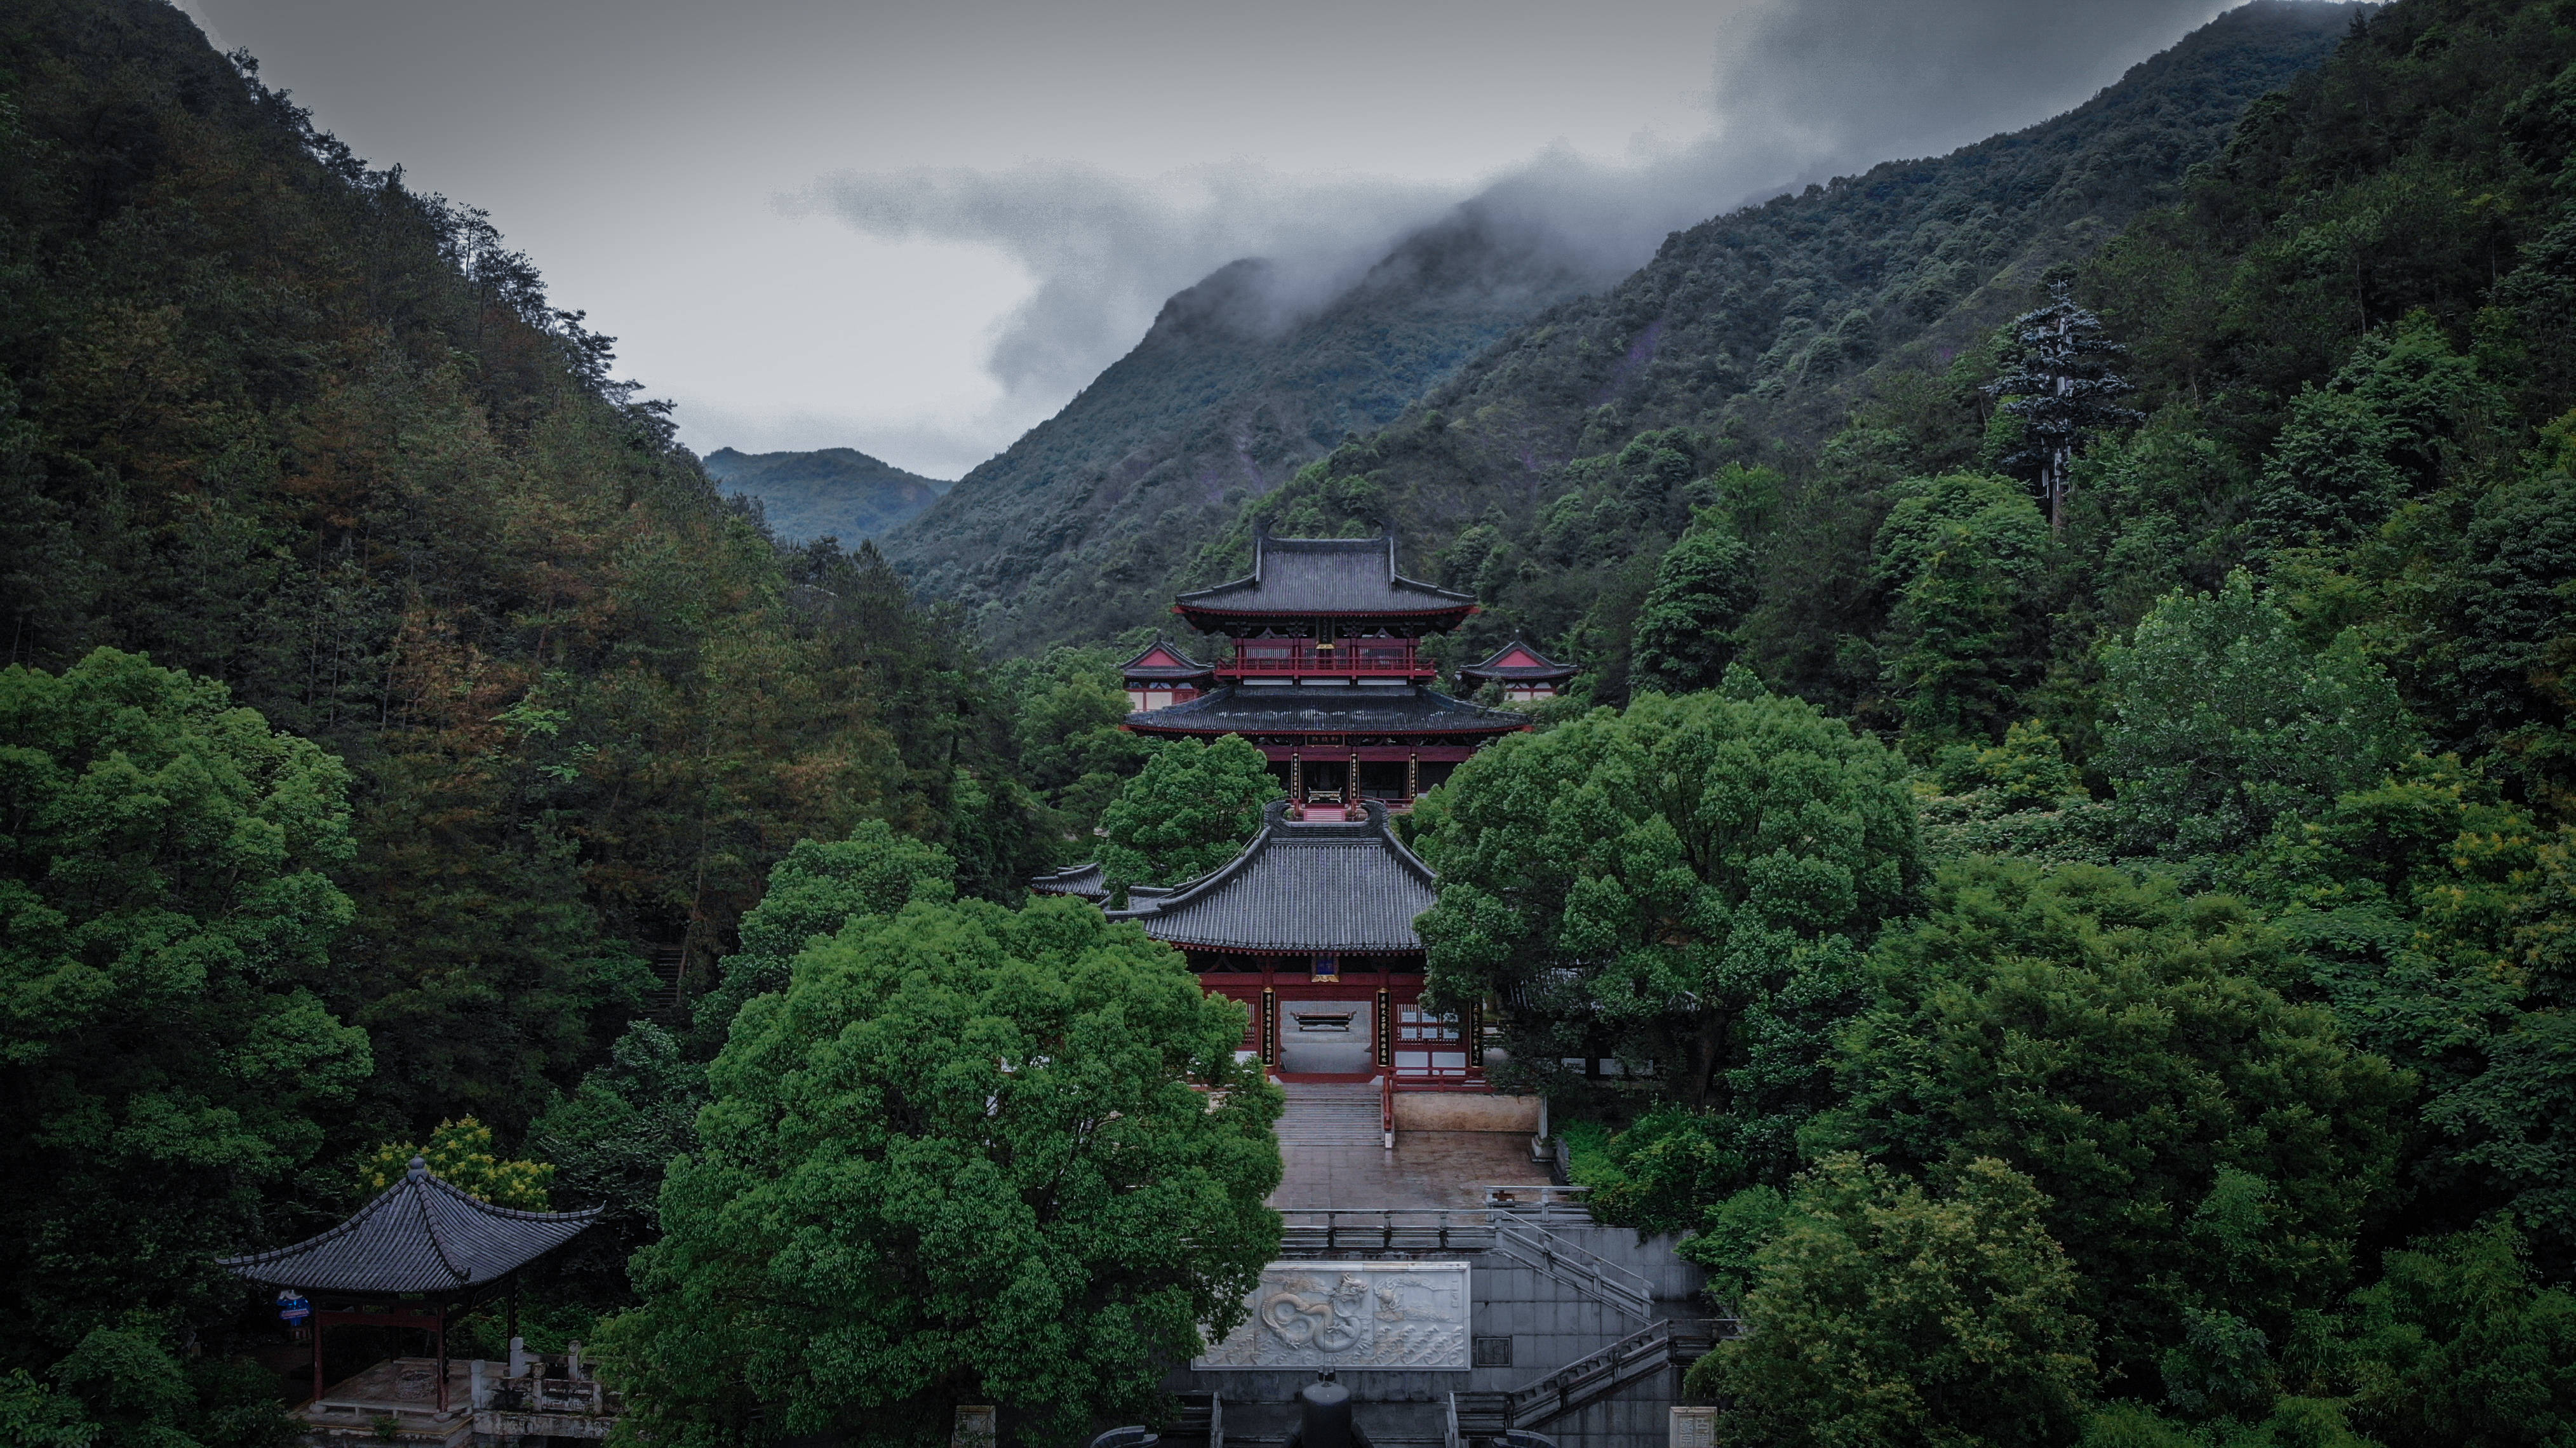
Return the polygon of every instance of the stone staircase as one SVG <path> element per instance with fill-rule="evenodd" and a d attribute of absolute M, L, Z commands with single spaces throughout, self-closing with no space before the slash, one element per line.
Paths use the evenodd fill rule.
<path fill-rule="evenodd" d="M 1457 1439 L 1471 1441 L 1511 1430 L 1533 1428 L 1607 1397 L 1634 1382 L 1676 1366 L 1685 1366 L 1703 1356 L 1720 1340 L 1741 1330 L 1731 1319 L 1660 1319 L 1633 1334 L 1525 1385 L 1505 1392 L 1455 1393 L 1449 1397 Z"/>
<path fill-rule="evenodd" d="M 1281 1147 L 1383 1146 L 1380 1086 L 1363 1083 L 1283 1083 L 1287 1103 L 1275 1130 Z"/>

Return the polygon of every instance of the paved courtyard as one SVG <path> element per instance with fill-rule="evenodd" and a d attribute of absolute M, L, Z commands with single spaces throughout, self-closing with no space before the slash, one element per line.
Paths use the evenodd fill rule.
<path fill-rule="evenodd" d="M 1492 1183 L 1545 1184 L 1548 1179 L 1545 1169 L 1530 1158 L 1530 1137 L 1516 1133 L 1458 1132 L 1399 1132 L 1393 1151 L 1374 1145 L 1282 1145 L 1286 1173 L 1268 1203 L 1275 1208 L 1473 1207 L 1483 1205 L 1482 1187 Z"/>

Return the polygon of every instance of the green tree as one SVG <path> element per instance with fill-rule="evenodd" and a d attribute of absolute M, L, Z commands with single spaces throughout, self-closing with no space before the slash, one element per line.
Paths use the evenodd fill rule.
<path fill-rule="evenodd" d="M 2283 818 L 2314 819 L 2341 793 L 2375 785 L 2414 754 L 2419 738 L 2387 675 L 2348 632 L 2320 653 L 2303 646 L 2288 615 L 2254 593 L 2252 577 L 2239 569 L 2217 594 L 2172 593 L 2139 625 L 2131 642 L 2105 650 L 2104 668 L 2110 715 L 2098 764 L 2114 783 L 2125 845 L 2140 852 L 2186 857 L 2242 850 Z"/>
<path fill-rule="evenodd" d="M 1050 830 L 1066 859 L 1080 859 L 1090 850 L 1101 812 L 1152 753 L 1150 741 L 1121 727 L 1131 708 L 1117 666 L 1120 657 L 1110 650 L 1057 647 L 1038 659 L 1006 661 L 995 668 L 994 691 L 1012 710 L 1012 740 L 1023 777 L 1055 813 Z"/>
<path fill-rule="evenodd" d="M 2110 366 L 2129 349 L 2106 338 L 2100 316 L 2074 303 L 2069 282 L 2053 282 L 2048 303 L 2017 318 L 2010 324 L 2016 355 L 2010 369 L 1987 385 L 1986 391 L 2003 399 L 2001 411 L 2021 423 L 2019 448 L 2002 460 L 2004 466 L 2035 476 L 2052 531 L 2064 528 L 2076 450 L 2103 428 L 2141 420 L 2141 415 L 2113 401 L 2135 389 Z"/>
<path fill-rule="evenodd" d="M 2027 1178 L 1992 1158 L 1969 1162 L 1940 1197 L 1852 1154 L 1829 1156 L 1806 1178 L 1754 1260 L 1756 1279 L 1742 1309 L 1747 1332 L 1694 1364 L 1687 1381 L 1694 1394 L 1723 1396 L 1723 1436 L 1730 1442 L 1823 1448 L 1827 1445 L 1993 1445 L 1997 1448 L 2037 1448 L 2068 1442 L 2080 1424 L 2094 1377 L 2088 1322 L 2075 1311 L 2076 1273 L 2040 1221 L 2045 1199 Z"/>
<path fill-rule="evenodd" d="M 860 917 L 800 957 L 789 989 L 750 1002 L 713 1070 L 698 1152 L 674 1164 L 660 1201 L 664 1237 L 635 1261 L 645 1303 L 607 1329 L 615 1374 L 634 1396 L 636 1430 L 658 1442 L 694 1444 L 833 1434 L 869 1445 L 932 1441 L 946 1434 L 951 1404 L 990 1401 L 1027 1416 L 1038 1438 L 1069 1439 L 1103 1417 L 1151 1417 L 1162 1372 L 1239 1319 L 1242 1298 L 1279 1242 L 1278 1217 L 1262 1204 L 1279 1179 L 1276 1090 L 1234 1055 L 1246 1019 L 1240 1006 L 1204 994 L 1175 953 L 1080 902 L 1054 899 L 1015 913 L 983 901 L 913 902 L 891 917 Z"/>
<path fill-rule="evenodd" d="M 2330 1010 L 2285 998 L 2304 973 L 2287 940 L 2240 903 L 2097 867 L 1976 858 L 1942 870 L 1923 919 L 1888 933 L 1871 958 L 1880 999 L 1844 1038 L 1847 1105 L 1811 1139 L 1852 1144 L 1939 1183 L 1990 1156 L 2031 1177 L 2048 1199 L 2042 1218 L 2082 1272 L 2084 1312 L 2101 1328 L 2105 1365 L 2132 1381 L 2154 1380 L 2184 1336 L 2185 1312 L 2228 1313 L 2279 1346 L 2298 1312 L 2330 1305 L 2350 1284 L 2359 1234 L 2388 1211 L 2410 1081 L 2382 1059 L 2352 1047 Z"/>
<path fill-rule="evenodd" d="M 1238 735 L 1226 735 L 1210 743 L 1178 738 L 1158 745 L 1140 773 L 1126 784 L 1102 814 L 1103 841 L 1098 856 L 1114 900 L 1122 902 L 1129 885 L 1171 885 L 1212 870 L 1233 858 L 1260 827 L 1266 805 L 1285 796 L 1260 750 Z"/>
<path fill-rule="evenodd" d="M 1795 1161 L 1795 1125 L 1827 1096 L 1830 1035 L 1859 1003 L 1859 952 L 1882 921 L 1912 908 L 1918 872 L 1914 808 L 1900 757 L 1795 699 L 1643 695 L 1623 713 L 1600 709 L 1541 734 L 1509 736 L 1476 755 L 1416 811 L 1418 847 L 1441 874 L 1438 902 L 1418 923 L 1429 952 L 1430 994 L 1453 1005 L 1498 995 L 1515 1002 L 1508 1038 L 1515 1071 L 1531 1084 L 1547 1084 L 1560 1057 L 1612 1054 L 1643 1071 L 1671 1098 L 1714 1112 L 1737 1182 L 1783 1179 Z"/>
<path fill-rule="evenodd" d="M 2471 360 L 2457 353 L 2428 314 L 2407 317 L 2392 336 L 2367 336 L 2324 388 L 2305 388 L 2289 404 L 2287 424 L 2270 454 L 2251 525 L 2257 548 L 2343 548 L 2378 527 L 2406 500 L 2435 489 L 2478 444 L 2489 443 L 2494 418 L 2505 406 Z"/>
<path fill-rule="evenodd" d="M 1899 694 L 1908 742 L 1925 750 L 1941 744 L 1992 741 L 2001 734 L 2015 707 L 2016 693 L 2037 678 L 2044 650 L 2044 631 L 2033 614 L 2029 596 L 2039 576 L 2047 529 L 2025 493 L 2008 479 L 1982 474 L 1955 474 L 1905 483 L 1875 538 L 1875 574 L 1895 598 L 1884 648 L 1886 682 Z"/>
<path fill-rule="evenodd" d="M 0 1440 L 33 1448 L 287 1448 L 301 1439 L 300 1427 L 279 1410 L 276 1378 L 252 1364 L 188 1352 L 148 1314 L 133 1314 L 116 1324 L 92 1328 L 48 1373 L 49 1385 L 21 1371 L 0 1382 Z"/>
<path fill-rule="evenodd" d="M 706 1101 L 704 1065 L 686 1057 L 681 1040 L 656 1022 L 635 1021 L 612 1047 L 609 1061 L 587 1073 L 576 1091 L 557 1101 L 531 1126 L 527 1149 L 555 1167 L 554 1189 L 567 1203 L 605 1208 L 596 1223 L 554 1257 L 552 1273 L 593 1304 L 617 1301 L 628 1294 L 627 1259 L 654 1235 L 655 1205 L 668 1164 L 695 1145 L 694 1120 Z"/>
<path fill-rule="evenodd" d="M 262 1204 L 325 1146 L 327 1124 L 371 1069 L 367 1037 L 332 1017 L 320 998 L 335 973 L 332 946 L 352 912 L 330 876 L 350 861 L 347 773 L 333 756 L 232 704 L 224 686 L 104 649 L 59 675 L 16 666 L 0 672 L 0 799 L 7 800 L 0 859 L 0 1072 L 13 1107 L 0 1141 L 0 1283 L 6 1283 L 0 1359 L 28 1367 L 51 1360 L 114 1312 L 204 1307 L 226 1291 L 207 1259 L 266 1238 Z"/>
<path fill-rule="evenodd" d="M 552 1163 L 536 1160 L 500 1158 L 491 1128 L 468 1116 L 452 1121 L 441 1121 L 424 1144 L 396 1142 L 380 1146 L 358 1171 L 363 1192 L 370 1197 L 389 1188 L 405 1177 L 410 1160 L 419 1156 L 432 1174 L 484 1201 L 516 1210 L 548 1211 L 550 1186 L 556 1169 Z"/>
<path fill-rule="evenodd" d="M 1716 685 L 1741 646 L 1734 632 L 1757 601 L 1753 553 L 1718 510 L 1703 510 L 1663 557 L 1635 621 L 1631 668 L 1634 684 L 1679 694 Z"/>
<path fill-rule="evenodd" d="M 851 917 L 889 915 L 913 899 L 953 900 L 956 867 L 945 849 L 893 831 L 883 820 L 861 822 L 844 841 L 801 840 L 771 868 L 762 901 L 742 918 L 739 950 L 721 960 L 719 984 L 694 1007 L 694 1036 L 700 1060 L 710 1058 L 720 1049 L 742 1005 L 755 996 L 786 989 L 795 957 L 815 938 L 836 934 Z"/>
<path fill-rule="evenodd" d="M 2436 1239 L 2385 1256 L 2382 1281 L 2355 1295 L 2356 1319 L 2341 1353 L 2355 1419 L 2375 1439 L 2394 1448 L 2498 1448 L 2561 1443 L 2576 1431 L 2576 1292 L 2535 1282 L 2510 1219 L 2500 1219 L 2477 1231 Z"/>

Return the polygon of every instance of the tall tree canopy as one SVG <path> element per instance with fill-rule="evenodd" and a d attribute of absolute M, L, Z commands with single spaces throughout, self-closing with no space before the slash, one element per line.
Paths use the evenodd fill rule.
<path fill-rule="evenodd" d="M 2062 1249 L 2040 1225 L 2045 1200 L 2028 1179 L 1991 1158 L 1970 1162 L 1941 1197 L 1849 1153 L 1827 1158 L 1806 1178 L 1759 1254 L 1760 1285 L 1743 1304 L 1746 1331 L 1694 1365 L 1687 1380 L 1694 1392 L 1722 1399 L 1728 1440 L 1811 1448 L 1845 1444 L 1897 1445 L 1986 1444 L 2001 1448 L 2047 1448 L 2068 1442 L 2082 1422 L 2094 1384 L 2090 1324 L 2074 1309 L 2078 1282 Z"/>
<path fill-rule="evenodd" d="M 2140 623 L 2131 642 L 2106 649 L 2103 663 L 2112 706 L 2103 734 L 2102 768 L 2115 781 L 2128 848 L 2180 857 L 2244 849 L 2283 817 L 2315 818 L 2342 792 L 2375 784 L 2415 752 L 2419 738 L 2385 670 L 2349 635 L 2320 652 L 2306 647 L 2286 613 L 2256 594 L 2251 576 L 2239 570 L 2217 594 L 2171 595 Z"/>
<path fill-rule="evenodd" d="M 699 1152 L 674 1164 L 660 1201 L 663 1238 L 636 1258 L 645 1302 L 609 1331 L 621 1379 L 639 1396 L 638 1430 L 664 1443 L 708 1444 L 832 1433 L 864 1445 L 914 1443 L 945 1435 L 955 1402 L 998 1402 L 1044 1439 L 1071 1439 L 1096 1420 L 1146 1416 L 1164 1370 L 1240 1319 L 1243 1297 L 1279 1242 L 1279 1218 L 1263 1204 L 1282 1170 L 1270 1129 L 1281 1102 L 1256 1065 L 1234 1059 L 1246 1023 L 1241 1007 L 1203 993 L 1176 953 L 1081 902 L 1056 898 L 1015 913 L 982 901 L 912 903 L 890 917 L 859 918 L 800 957 L 789 989 L 748 1003 L 714 1068 Z"/>
<path fill-rule="evenodd" d="M 1637 612 L 1631 665 L 1636 685 L 1679 693 L 1716 685 L 1741 648 L 1734 631 L 1756 602 L 1753 554 L 1721 514 L 1701 514 L 1658 562 L 1654 585 Z"/>
<path fill-rule="evenodd" d="M 1210 742 L 1176 738 L 1157 745 L 1141 771 L 1128 781 L 1102 813 L 1100 862 L 1113 899 L 1122 901 L 1127 887 L 1140 884 L 1175 884 L 1219 867 L 1238 854 L 1260 826 L 1266 805 L 1286 795 L 1260 750 L 1239 735 L 1228 734 Z"/>
<path fill-rule="evenodd" d="M 1942 871 L 1923 919 L 1891 932 L 1872 961 L 1880 1000 L 1844 1039 L 1847 1103 L 1816 1139 L 1849 1141 L 1902 1168 L 1948 1180 L 1989 1156 L 2030 1177 L 2048 1200 L 2040 1217 L 2082 1271 L 2082 1310 L 2098 1325 L 2105 1368 L 2151 1380 L 2193 1314 L 2227 1314 L 2281 1344 L 2299 1312 L 2328 1306 L 2353 1284 L 2360 1235 L 2391 1210 L 2397 1147 L 2412 1083 L 2383 1060 L 2353 1047 L 2331 1011 L 2287 998 L 2301 981 L 2288 941 L 2232 899 L 2196 898 L 2107 869 L 1979 859 Z"/>
<path fill-rule="evenodd" d="M 1539 734 L 1508 736 L 1471 759 L 1417 810 L 1419 848 L 1441 874 L 1437 905 L 1418 922 L 1429 951 L 1430 993 L 1453 1005 L 1496 995 L 1514 1002 L 1509 1051 L 1524 1079 L 1543 1083 L 1563 1056 L 1612 1055 L 1645 1069 L 1675 1098 L 1726 1114 L 1743 1174 L 1776 1175 L 1793 1162 L 1795 1122 L 1821 1100 L 1826 1040 L 1852 1002 L 1859 954 L 1881 921 L 1912 909 L 1919 871 L 1914 811 L 1901 758 L 1794 699 L 1643 695 L 1624 713 L 1602 709 Z"/>
<path fill-rule="evenodd" d="M 103 648 L 58 675 L 13 665 L 0 676 L 0 1071 L 11 1125 L 0 1136 L 0 1283 L 6 1283 L 0 1365 L 40 1368 L 98 1327 L 122 1327 L 125 1312 L 203 1311 L 227 1292 L 209 1259 L 264 1235 L 263 1206 L 326 1144 L 324 1122 L 347 1102 L 372 1068 L 367 1038 L 324 1006 L 345 968 L 333 951 L 354 912 L 333 878 L 352 858 L 347 770 L 318 746 L 276 731 L 218 684 Z"/>

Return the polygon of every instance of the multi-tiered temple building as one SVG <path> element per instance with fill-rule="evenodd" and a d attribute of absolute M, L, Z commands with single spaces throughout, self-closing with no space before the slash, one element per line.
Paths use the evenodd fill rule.
<path fill-rule="evenodd" d="M 1435 874 L 1389 831 L 1389 819 L 1492 739 L 1529 727 L 1524 714 L 1470 704 L 1432 688 L 1438 672 L 1421 641 L 1459 625 L 1476 609 L 1472 598 L 1401 575 L 1391 539 L 1281 539 L 1258 535 L 1250 576 L 1178 596 L 1176 611 L 1199 629 L 1230 640 L 1232 657 L 1207 665 L 1159 638 L 1123 666 L 1134 732 L 1167 738 L 1242 735 L 1263 751 L 1288 794 L 1233 862 L 1191 882 L 1131 889 L 1125 909 L 1111 912 L 1183 951 L 1208 990 L 1242 1001 L 1250 1018 L 1243 1050 L 1291 1076 L 1388 1076 L 1409 1086 L 1481 1086 L 1480 1021 L 1423 1011 L 1424 949 L 1413 922 L 1435 902 Z M 1516 641 L 1479 666 L 1529 698 L 1548 697 L 1568 673 Z M 1106 902 L 1107 891 L 1096 863 L 1036 878 L 1032 889 Z"/>
<path fill-rule="evenodd" d="M 1397 569 L 1394 539 L 1280 539 L 1259 535 L 1250 576 L 1177 596 L 1175 611 L 1198 629 L 1231 640 L 1232 657 L 1202 666 L 1160 639 L 1125 666 L 1128 692 L 1141 707 L 1126 726 L 1141 735 L 1208 738 L 1238 733 L 1261 749 L 1300 811 L 1347 809 L 1368 798 L 1402 811 L 1491 739 L 1529 727 L 1525 716 L 1463 701 L 1433 689 L 1438 667 L 1420 651 L 1423 639 L 1455 628 L 1477 609 L 1473 597 L 1405 577 Z"/>

